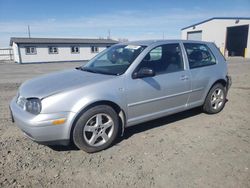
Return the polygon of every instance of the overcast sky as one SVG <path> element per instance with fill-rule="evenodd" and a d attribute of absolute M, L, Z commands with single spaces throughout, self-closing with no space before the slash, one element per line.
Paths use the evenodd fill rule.
<path fill-rule="evenodd" d="M 30 25 L 31 33 L 31 37 L 62 37 L 85 38 L 97 38 L 101 37 L 106 38 L 110 29 L 112 39 L 126 38 L 130 40 L 151 39 L 160 39 L 164 38 L 169 39 L 180 38 L 180 31 L 183 27 L 214 17 L 250 17 L 250 0 L 188 0 L 175 0 L 171 1 L 167 0 L 83 0 L 57 0 L 4 0 L 0 0 L 0 47 L 8 47 L 10 37 L 28 37 L 27 26 Z"/>

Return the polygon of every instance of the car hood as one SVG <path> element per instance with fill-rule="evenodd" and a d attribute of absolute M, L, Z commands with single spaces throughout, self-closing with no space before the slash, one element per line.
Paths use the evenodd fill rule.
<path fill-rule="evenodd" d="M 30 80 L 27 81 L 22 84 L 19 90 L 19 94 L 22 96 L 26 98 L 36 97 L 41 99 L 54 94 L 64 91 L 89 85 L 104 81 L 110 79 L 111 79 L 115 76 L 92 73 L 84 71 L 73 69 L 74 70 L 70 70 L 53 73 L 38 77 L 34 79 Z"/>

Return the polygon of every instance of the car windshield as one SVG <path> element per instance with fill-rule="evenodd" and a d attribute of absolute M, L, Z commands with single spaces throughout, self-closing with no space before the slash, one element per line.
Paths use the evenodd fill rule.
<path fill-rule="evenodd" d="M 109 48 L 102 52 L 91 60 L 84 66 L 79 68 L 82 69 L 80 70 L 96 73 L 112 75 L 120 75 L 124 73 L 132 63 L 138 56 L 146 47 L 147 46 L 131 45 L 116 45 L 114 46 Z"/>

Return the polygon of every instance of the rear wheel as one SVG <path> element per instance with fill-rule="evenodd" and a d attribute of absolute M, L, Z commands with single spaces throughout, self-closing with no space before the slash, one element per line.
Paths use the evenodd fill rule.
<path fill-rule="evenodd" d="M 210 114 L 214 114 L 219 112 L 224 108 L 226 100 L 226 91 L 222 84 L 218 83 L 219 84 L 215 84 L 210 90 L 206 98 L 205 102 L 203 106 L 203 110 L 207 113 Z"/>
<path fill-rule="evenodd" d="M 101 105 L 93 107 L 84 113 L 82 115 L 77 121 L 73 131 L 73 139 L 75 144 L 78 148 L 90 153 L 99 151 L 105 149 L 111 145 L 114 141 L 116 138 L 118 134 L 118 130 L 119 122 L 117 113 L 110 106 L 102 105 Z"/>

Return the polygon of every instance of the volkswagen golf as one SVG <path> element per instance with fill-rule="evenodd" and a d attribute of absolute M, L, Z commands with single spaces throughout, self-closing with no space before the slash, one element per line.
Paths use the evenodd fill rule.
<path fill-rule="evenodd" d="M 114 45 L 100 53 L 86 64 L 75 68 L 41 76 L 25 82 L 21 85 L 16 95 L 10 103 L 10 108 L 13 121 L 30 139 L 43 144 L 61 144 L 66 145 L 72 142 L 79 148 L 87 152 L 96 152 L 107 148 L 113 144 L 118 135 L 122 135 L 126 127 L 190 109 L 196 107 L 202 107 L 203 111 L 210 114 L 218 113 L 223 109 L 231 82 L 231 78 L 228 74 L 226 61 L 214 43 L 183 40 L 150 40 L 122 43 Z"/>

